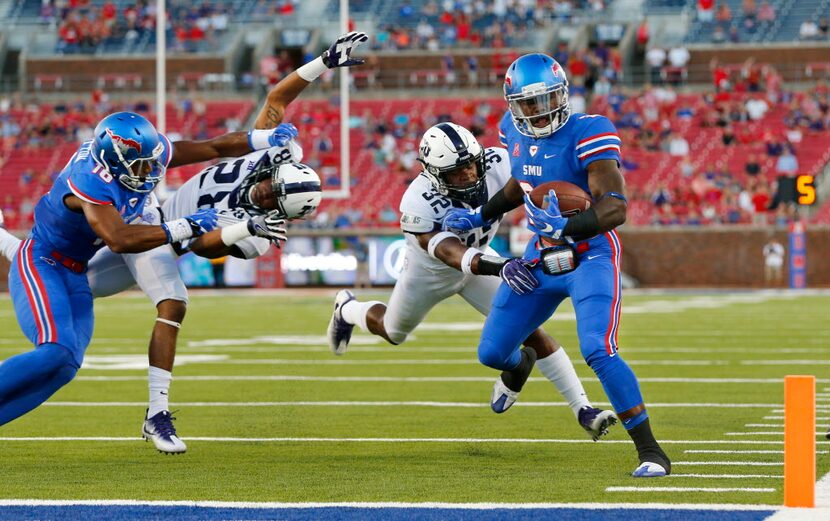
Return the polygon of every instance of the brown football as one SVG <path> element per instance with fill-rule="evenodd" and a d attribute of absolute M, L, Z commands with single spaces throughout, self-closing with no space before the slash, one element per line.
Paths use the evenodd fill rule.
<path fill-rule="evenodd" d="M 541 184 L 533 189 L 530 195 L 532 201 L 538 208 L 543 208 L 543 200 L 550 190 L 554 190 L 557 196 L 560 210 L 563 216 L 569 217 L 577 214 L 590 208 L 592 203 L 591 196 L 578 186 L 569 182 L 561 181 L 552 181 Z"/>

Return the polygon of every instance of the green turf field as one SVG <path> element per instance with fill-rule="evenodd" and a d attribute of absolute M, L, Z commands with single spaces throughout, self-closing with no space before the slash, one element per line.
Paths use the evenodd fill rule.
<path fill-rule="evenodd" d="M 155 311 L 142 295 L 96 300 L 97 331 L 78 378 L 36 411 L 0 429 L 1 498 L 270 501 L 625 502 L 727 503 L 781 504 L 783 375 L 812 373 L 818 377 L 818 430 L 824 432 L 830 422 L 830 328 L 830 296 L 753 293 L 625 296 L 619 350 L 640 378 L 656 435 L 672 458 L 674 476 L 657 480 L 636 480 L 627 476 L 637 463 L 633 446 L 619 425 L 604 441 L 592 444 L 552 386 L 536 371 L 517 405 L 504 415 L 494 415 L 487 406 L 495 372 L 476 363 L 475 352 L 482 318 L 459 298 L 438 306 L 406 345 L 392 348 L 358 331 L 347 356 L 335 359 L 328 351 L 324 338 L 333 293 L 319 296 L 193 295 L 182 336 L 171 395 L 179 432 L 189 446 L 185 456 L 163 456 L 138 438 L 146 400 L 146 344 Z M 547 328 L 566 348 L 594 403 L 608 404 L 604 392 L 579 354 L 571 308 L 565 304 Z M 0 302 L 0 359 L 29 348 L 18 329 L 9 300 Z M 775 491 L 689 492 L 625 491 L 614 487 L 669 487 L 771 489 Z M 818 478 L 830 471 L 830 445 L 818 444 Z M 107 437 L 113 440 L 59 440 L 55 437 Z"/>

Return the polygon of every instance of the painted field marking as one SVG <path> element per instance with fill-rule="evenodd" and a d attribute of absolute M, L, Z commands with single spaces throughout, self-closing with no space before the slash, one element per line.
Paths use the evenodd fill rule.
<path fill-rule="evenodd" d="M 221 437 L 185 437 L 185 441 L 244 443 L 256 442 L 273 443 L 450 443 L 486 443 L 553 444 L 591 444 L 596 443 L 589 439 L 533 439 L 511 438 L 345 438 L 323 437 L 281 437 L 259 438 Z M 139 437 L 98 437 L 65 436 L 61 437 L 0 437 L 0 441 L 15 442 L 109 441 L 116 442 L 131 442 L 144 440 Z M 719 444 L 738 445 L 783 445 L 783 441 L 737 440 L 661 440 L 660 444 L 697 445 L 715 445 Z M 630 440 L 603 440 L 603 444 L 631 444 Z M 830 445 L 830 441 L 817 443 Z"/>
<path fill-rule="evenodd" d="M 175 402 L 170 405 L 186 407 L 306 407 L 310 406 L 363 407 L 400 407 L 404 406 L 423 407 L 466 408 L 490 408 L 489 404 L 485 402 L 449 402 L 427 401 L 355 401 L 290 401 L 280 402 L 274 401 L 252 402 Z M 56 407 L 146 407 L 146 402 L 113 402 L 47 401 L 42 405 Z M 675 407 L 736 408 L 766 408 L 771 404 L 736 403 L 650 403 L 648 407 Z M 568 406 L 568 402 L 517 402 L 514 406 L 527 407 L 555 407 Z M 609 402 L 595 402 L 595 405 L 610 406 Z M 750 435 L 745 432 L 739 435 Z"/>
<path fill-rule="evenodd" d="M 705 492 L 716 493 L 737 492 L 766 493 L 775 492 L 776 488 L 750 488 L 708 487 L 654 487 L 612 486 L 605 489 L 606 492 Z"/>
<path fill-rule="evenodd" d="M 479 360 L 471 359 L 374 359 L 367 360 L 345 359 L 231 359 L 220 361 L 212 361 L 206 360 L 200 364 L 205 365 L 215 364 L 252 365 L 379 365 L 480 365 Z M 627 360 L 628 365 L 649 366 L 697 366 L 730 365 L 731 361 L 713 360 Z"/>
<path fill-rule="evenodd" d="M 296 503 L 203 501 L 156 501 L 122 500 L 51 500 L 29 499 L 1 499 L 0 506 L 85 506 L 148 506 L 253 509 L 342 508 L 363 508 L 368 509 L 403 508 L 483 510 L 504 509 L 518 510 L 533 509 L 545 509 L 616 510 L 620 509 L 653 510 L 669 509 L 674 510 L 717 511 L 776 511 L 782 508 L 776 505 L 668 503 L 450 503 L 428 502 L 415 503 L 393 502 L 324 502 Z"/>
<path fill-rule="evenodd" d="M 719 454 L 783 454 L 784 450 L 719 450 L 697 449 L 690 449 L 688 450 L 684 450 L 684 453 L 696 453 Z M 816 454 L 828 454 L 830 451 L 822 450 L 817 450 Z"/>
<path fill-rule="evenodd" d="M 825 359 L 823 360 L 744 360 L 740 361 L 740 365 L 812 365 L 830 365 L 830 360 Z"/>
<path fill-rule="evenodd" d="M 783 462 L 768 462 L 746 461 L 673 461 L 672 465 L 704 466 L 783 466 Z"/>
<path fill-rule="evenodd" d="M 744 436 L 767 435 L 774 435 L 783 436 L 785 431 L 760 431 L 756 432 L 728 432 L 723 435 L 730 436 Z M 816 431 L 815 436 L 821 437 L 825 436 L 826 432 L 822 431 Z"/>
<path fill-rule="evenodd" d="M 674 478 L 691 478 L 714 479 L 783 479 L 783 475 L 769 475 L 747 474 L 671 474 L 667 477 Z"/>
<path fill-rule="evenodd" d="M 443 382 L 447 383 L 494 382 L 494 376 L 427 376 L 417 377 L 395 376 L 325 376 L 303 375 L 188 375 L 175 377 L 176 381 L 295 381 L 322 382 Z M 780 384 L 780 378 L 772 379 L 730 378 L 695 378 L 647 377 L 637 379 L 642 383 L 694 383 L 705 384 L 718 383 L 741 384 Z M 74 381 L 146 381 L 146 375 L 114 376 L 82 376 L 75 377 Z M 527 382 L 550 382 L 544 377 L 530 377 Z M 582 382 L 598 382 L 597 377 L 581 377 Z M 783 415 L 776 417 L 764 417 L 764 419 L 783 419 Z M 830 417 L 826 417 L 819 420 L 830 420 Z"/>

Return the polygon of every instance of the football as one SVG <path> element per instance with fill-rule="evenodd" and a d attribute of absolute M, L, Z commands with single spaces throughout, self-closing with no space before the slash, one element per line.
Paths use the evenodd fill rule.
<path fill-rule="evenodd" d="M 543 203 L 544 198 L 550 190 L 555 190 L 558 199 L 560 210 L 563 216 L 569 217 L 577 214 L 590 208 L 592 203 L 592 199 L 590 195 L 581 188 L 575 184 L 563 181 L 550 181 L 542 184 L 534 188 L 530 194 L 531 199 L 536 206 L 540 208 L 544 208 Z"/>

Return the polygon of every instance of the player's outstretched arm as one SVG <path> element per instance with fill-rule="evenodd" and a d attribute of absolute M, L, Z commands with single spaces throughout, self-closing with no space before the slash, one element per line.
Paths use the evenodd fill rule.
<path fill-rule="evenodd" d="M 519 294 L 531 293 L 540 284 L 529 270 L 534 264 L 519 258 L 506 258 L 488 255 L 475 248 L 465 246 L 458 237 L 447 231 L 416 235 L 419 245 L 432 256 L 446 264 L 466 274 L 500 276 L 513 291 Z"/>
<path fill-rule="evenodd" d="M 467 231 L 487 225 L 500 217 L 504 214 L 522 205 L 524 192 L 519 184 L 514 178 L 510 178 L 503 188 L 498 192 L 480 208 L 474 209 L 452 208 L 446 212 L 442 225 L 444 230 L 450 230 Z"/>
<path fill-rule="evenodd" d="M 122 217 L 112 205 L 102 205 L 85 202 L 73 195 L 66 199 L 67 206 L 72 209 L 82 210 L 91 228 L 114 253 L 138 253 L 150 250 L 162 245 L 177 242 L 201 235 L 214 229 L 218 223 L 215 209 L 201 210 L 190 216 L 165 223 L 159 226 L 125 224 Z"/>
<path fill-rule="evenodd" d="M 596 203 L 588 210 L 568 219 L 563 231 L 563 235 L 577 239 L 591 237 L 597 234 L 606 232 L 623 224 L 626 220 L 627 208 L 627 200 L 624 195 L 625 185 L 623 177 L 615 160 L 598 160 L 588 165 L 588 180 L 592 195 Z"/>
<path fill-rule="evenodd" d="M 260 237 L 268 240 L 279 248 L 287 240 L 286 229 L 286 220 L 280 216 L 279 212 L 274 211 L 264 215 L 257 216 L 251 219 L 227 226 L 202 236 L 193 241 L 189 245 L 189 249 L 199 256 L 207 258 L 219 258 L 229 255 L 239 258 L 246 258 L 242 250 L 234 244 L 251 237 Z"/>
<path fill-rule="evenodd" d="M 279 82 L 270 90 L 254 124 L 254 129 L 266 129 L 275 127 L 282 123 L 286 107 L 311 83 L 328 69 L 339 67 L 348 67 L 363 64 L 364 60 L 353 59 L 351 55 L 358 45 L 368 40 L 368 36 L 361 32 L 350 32 L 339 37 L 321 56 L 297 69 Z"/>

